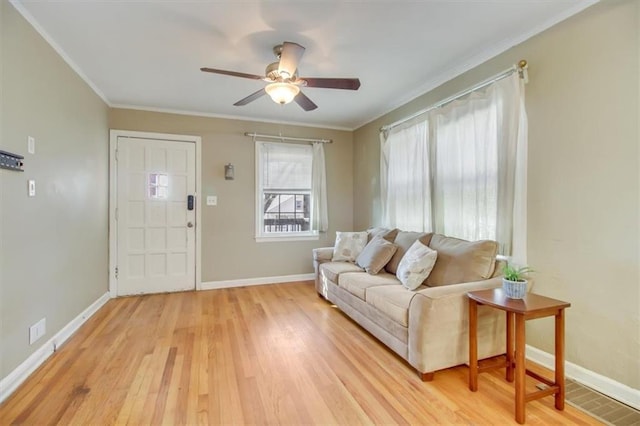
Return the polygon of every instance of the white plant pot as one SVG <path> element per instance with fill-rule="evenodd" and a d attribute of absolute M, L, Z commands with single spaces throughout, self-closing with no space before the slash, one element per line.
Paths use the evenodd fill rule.
<path fill-rule="evenodd" d="M 513 299 L 523 299 L 525 296 L 527 288 L 527 281 L 511 281 L 503 278 L 502 283 L 502 287 L 507 297 Z"/>

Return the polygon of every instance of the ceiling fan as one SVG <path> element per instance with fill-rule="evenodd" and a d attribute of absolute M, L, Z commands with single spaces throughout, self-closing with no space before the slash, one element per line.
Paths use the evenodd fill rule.
<path fill-rule="evenodd" d="M 263 81 L 269 83 L 263 88 L 236 102 L 234 106 L 243 106 L 267 94 L 277 103 L 284 104 L 294 101 L 307 112 L 316 109 L 317 105 L 301 91 L 301 87 L 326 88 L 352 90 L 357 90 L 360 86 L 359 78 L 314 78 L 298 76 L 298 64 L 305 51 L 304 47 L 296 43 L 290 42 L 284 42 L 283 44 L 277 45 L 273 48 L 273 52 L 279 60 L 270 64 L 266 67 L 265 76 L 244 73 L 203 67 L 201 71 Z"/>

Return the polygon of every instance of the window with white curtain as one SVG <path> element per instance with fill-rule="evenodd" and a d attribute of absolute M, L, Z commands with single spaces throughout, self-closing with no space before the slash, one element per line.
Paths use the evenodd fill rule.
<path fill-rule="evenodd" d="M 468 240 L 490 239 L 499 242 L 501 254 L 510 255 L 517 263 L 526 264 L 526 184 L 527 120 L 524 105 L 524 82 L 515 74 L 493 83 L 463 98 L 432 110 L 418 118 L 381 134 L 381 191 L 384 225 L 414 231 L 430 231 Z"/>
<path fill-rule="evenodd" d="M 429 159 L 429 146 L 428 142 L 429 126 L 425 120 L 420 122 L 397 128 L 389 134 L 383 146 L 383 151 L 381 156 L 382 182 L 382 197 L 385 201 L 383 212 L 383 222 L 387 225 L 406 230 L 419 230 L 430 231 L 432 227 L 432 215 L 430 189 L 431 185 Z"/>
<path fill-rule="evenodd" d="M 437 201 L 436 228 L 446 235 L 473 241 L 487 239 L 496 240 L 498 179 L 496 108 L 491 102 L 483 99 L 464 102 L 460 105 L 452 105 L 447 111 L 435 115 L 436 171 L 435 175 L 436 189 L 434 196 Z"/>
<path fill-rule="evenodd" d="M 319 229 L 317 222 L 318 210 L 313 208 L 323 202 L 313 195 L 319 192 L 316 188 L 317 173 L 314 167 L 314 160 L 317 156 L 315 146 L 289 143 L 256 142 L 256 240 L 263 241 L 317 238 Z M 321 165 L 324 169 L 324 156 L 322 156 Z M 324 182 L 324 170 L 321 178 Z M 315 160 L 317 169 L 319 161 Z"/>

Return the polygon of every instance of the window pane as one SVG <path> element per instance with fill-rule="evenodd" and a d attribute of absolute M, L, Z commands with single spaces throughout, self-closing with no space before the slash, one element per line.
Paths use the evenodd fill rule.
<path fill-rule="evenodd" d="M 306 145 L 259 142 L 256 146 L 257 175 L 259 179 L 257 191 L 259 196 L 257 218 L 257 236 L 265 236 L 279 234 L 307 233 L 311 231 L 311 187 L 313 152 L 312 146 Z"/>
<path fill-rule="evenodd" d="M 310 211 L 309 207 L 310 193 L 303 194 L 281 193 L 265 192 L 263 198 L 263 233 L 270 233 L 297 232 L 306 232 L 310 230 Z M 298 200 L 303 209 L 297 210 Z M 306 210 L 303 206 L 307 206 Z"/>

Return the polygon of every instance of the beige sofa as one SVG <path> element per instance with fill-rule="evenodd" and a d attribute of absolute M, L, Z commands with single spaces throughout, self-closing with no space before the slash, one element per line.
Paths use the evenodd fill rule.
<path fill-rule="evenodd" d="M 396 250 L 392 257 L 377 274 L 368 273 L 357 262 L 333 261 L 334 247 L 313 249 L 313 258 L 316 275 L 316 289 L 318 294 L 339 307 L 342 311 L 404 359 L 417 370 L 423 381 L 432 380 L 435 371 L 462 364 L 468 363 L 468 301 L 466 295 L 469 291 L 501 287 L 501 265 L 496 265 L 497 243 L 490 241 L 469 242 L 436 234 L 428 234 L 376 228 L 368 231 L 369 242 L 377 236 L 394 243 Z M 434 268 L 423 284 L 414 291 L 406 289 L 395 275 L 403 256 L 417 239 L 438 253 Z M 501 312 L 481 305 L 478 311 L 478 354 L 481 359 L 505 353 L 505 317 Z"/>

